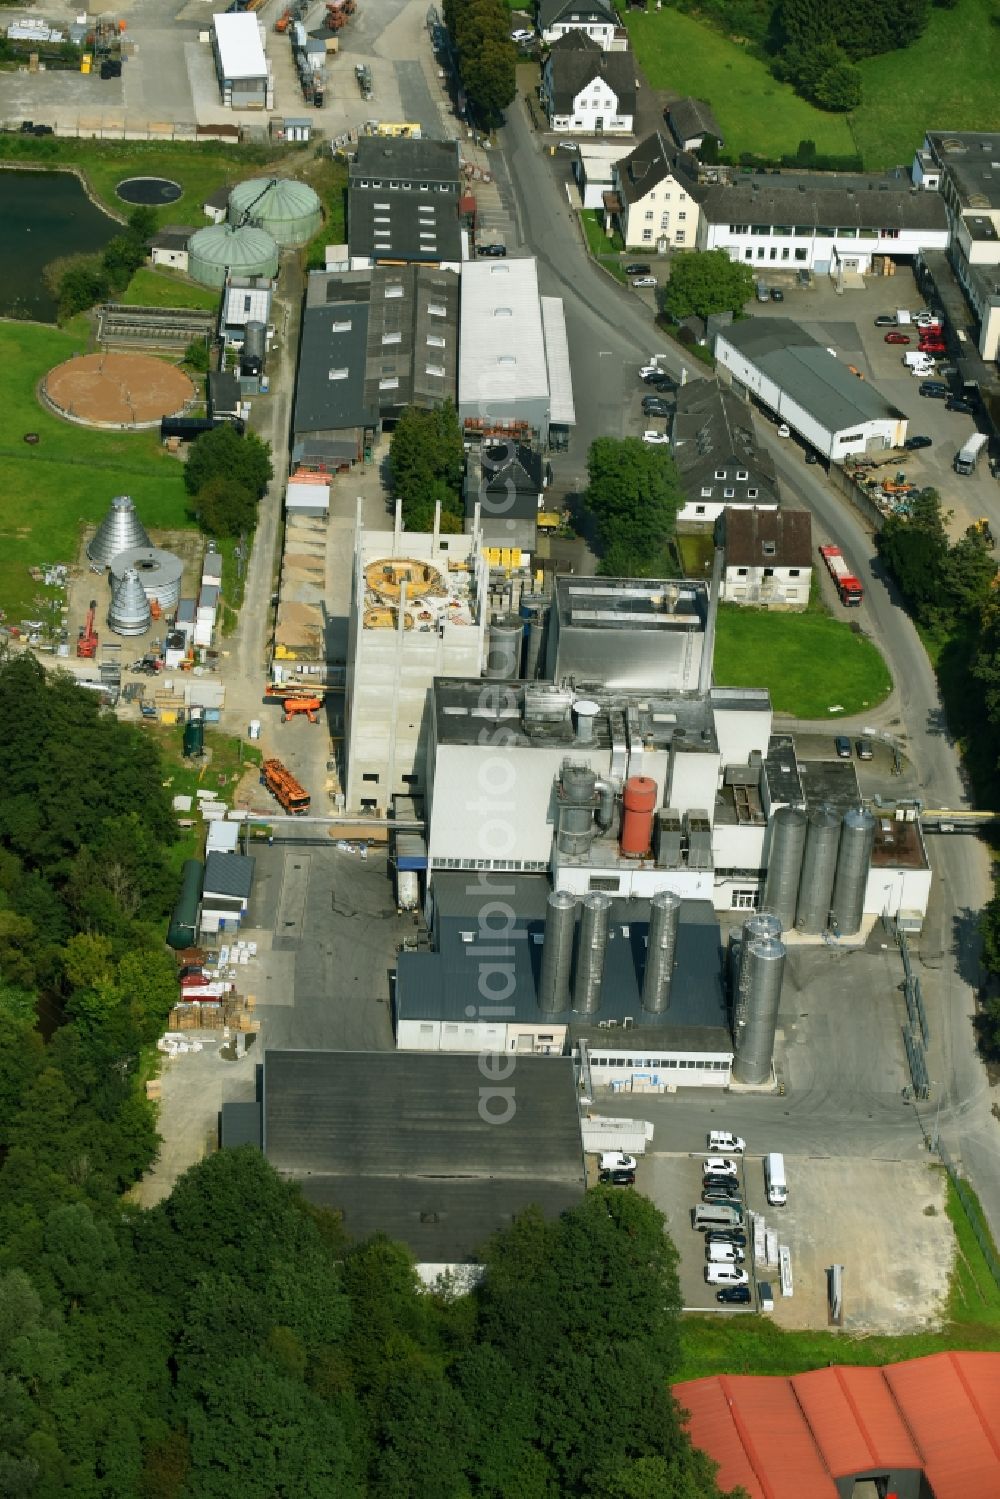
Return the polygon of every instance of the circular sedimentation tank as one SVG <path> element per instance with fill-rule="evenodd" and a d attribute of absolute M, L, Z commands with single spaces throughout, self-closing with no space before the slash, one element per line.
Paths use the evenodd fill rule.
<path fill-rule="evenodd" d="M 181 185 L 170 179 L 159 177 L 132 177 L 120 181 L 116 187 L 116 196 L 122 201 L 134 205 L 151 206 L 166 205 L 178 201 L 184 192 Z"/>
<path fill-rule="evenodd" d="M 190 379 L 175 365 L 146 354 L 108 352 L 74 357 L 51 369 L 40 386 L 43 402 L 58 415 L 82 425 L 119 429 L 156 427 L 162 418 L 182 414 L 196 398 L 196 390 Z"/>
<path fill-rule="evenodd" d="M 307 243 L 320 227 L 322 220 L 321 200 L 311 187 L 294 179 L 276 178 L 254 178 L 238 184 L 231 193 L 229 203 L 230 224 L 236 226 L 245 221 L 267 232 L 279 246 L 297 246 Z"/>
<path fill-rule="evenodd" d="M 262 229 L 252 225 L 236 227 L 226 223 L 198 230 L 191 238 L 188 249 L 188 269 L 192 278 L 210 288 L 222 288 L 228 275 L 274 277 L 278 268 L 278 247 L 272 236 Z"/>

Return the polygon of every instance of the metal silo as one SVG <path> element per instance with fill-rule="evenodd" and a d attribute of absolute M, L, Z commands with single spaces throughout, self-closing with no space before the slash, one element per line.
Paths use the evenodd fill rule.
<path fill-rule="evenodd" d="M 744 1024 L 747 1018 L 749 999 L 749 969 L 743 961 L 753 940 L 775 940 L 781 937 L 781 922 L 775 914 L 761 911 L 752 913 L 744 922 L 740 934 L 736 957 L 733 1010 L 735 1025 Z"/>
<path fill-rule="evenodd" d="M 785 805 L 777 810 L 772 821 L 770 850 L 762 904 L 762 909 L 774 913 L 778 918 L 783 929 L 793 929 L 808 822 L 805 810 Z"/>
<path fill-rule="evenodd" d="M 584 854 L 589 848 L 595 835 L 594 808 L 597 780 L 596 773 L 588 766 L 565 762 L 561 768 L 557 791 L 557 846 L 561 852 L 572 855 Z"/>
<path fill-rule="evenodd" d="M 167 551 L 151 547 L 127 550 L 116 556 L 110 564 L 113 590 L 122 581 L 129 570 L 133 570 L 137 573 L 144 592 L 151 604 L 155 601 L 163 613 L 174 609 L 179 601 L 183 567 L 181 560 Z"/>
<path fill-rule="evenodd" d="M 513 680 L 519 678 L 524 627 L 523 622 L 517 614 L 509 613 L 494 619 L 488 626 L 487 654 L 484 675 L 489 680 Z"/>
<path fill-rule="evenodd" d="M 111 631 L 122 636 L 137 636 L 145 633 L 151 625 L 151 615 L 150 604 L 137 572 L 134 568 L 129 568 L 114 582 L 108 616 L 108 625 Z"/>
<path fill-rule="evenodd" d="M 264 230 L 281 246 L 303 245 L 316 233 L 322 222 L 321 202 L 315 191 L 308 185 L 293 179 L 249 179 L 235 186 L 229 198 L 229 218 L 234 227 L 248 223 Z"/>
<path fill-rule="evenodd" d="M 832 900 L 832 919 L 842 935 L 855 935 L 860 929 L 864 913 L 864 900 L 875 835 L 875 818 L 866 808 L 855 808 L 844 814 Z"/>
<path fill-rule="evenodd" d="M 810 813 L 805 845 L 796 910 L 796 929 L 806 934 L 818 935 L 824 931 L 828 924 L 841 827 L 840 819 L 834 807 L 824 803 L 818 806 Z"/>
<path fill-rule="evenodd" d="M 599 1010 L 609 929 L 611 902 L 610 897 L 601 892 L 591 892 L 583 896 L 574 986 L 573 1009 L 580 1014 L 593 1014 Z"/>
<path fill-rule="evenodd" d="M 236 228 L 228 224 L 218 224 L 199 230 L 191 237 L 188 249 L 188 269 L 192 278 L 211 288 L 222 288 L 228 276 L 273 278 L 277 273 L 279 256 L 277 244 L 268 232 L 250 225 Z"/>
<path fill-rule="evenodd" d="M 646 960 L 642 994 L 643 1009 L 650 1013 L 661 1013 L 669 1007 L 671 983 L 676 954 L 681 898 L 672 890 L 660 890 L 651 897 Z"/>
<path fill-rule="evenodd" d="M 150 540 L 136 512 L 131 497 L 127 495 L 113 497 L 110 507 L 87 548 L 87 555 L 90 561 L 106 568 L 115 557 L 125 550 L 150 546 Z"/>
<path fill-rule="evenodd" d="M 732 1075 L 735 1082 L 746 1084 L 762 1084 L 768 1082 L 771 1072 L 775 1033 L 779 1008 L 786 951 L 784 944 L 775 938 L 754 938 L 748 944 L 741 960 L 741 974 L 747 974 L 747 1005 L 745 1022 L 734 1026 L 735 1052 Z"/>
<path fill-rule="evenodd" d="M 539 1004 L 542 1012 L 557 1013 L 570 1009 L 570 978 L 572 963 L 577 899 L 571 892 L 557 890 L 550 893 L 547 901 L 546 918 L 539 985 Z"/>

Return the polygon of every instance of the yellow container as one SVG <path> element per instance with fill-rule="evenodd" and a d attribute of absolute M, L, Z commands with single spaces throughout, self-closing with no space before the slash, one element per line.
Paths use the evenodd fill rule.
<path fill-rule="evenodd" d="M 82 54 L 80 71 L 84 74 L 88 74 L 91 72 L 92 62 L 92 54 Z"/>

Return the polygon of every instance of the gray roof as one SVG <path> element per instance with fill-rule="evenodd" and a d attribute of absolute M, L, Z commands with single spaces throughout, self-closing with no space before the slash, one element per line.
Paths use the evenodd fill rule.
<path fill-rule="evenodd" d="M 727 566 L 749 566 L 810 567 L 812 562 L 811 535 L 811 518 L 809 512 L 793 510 L 754 510 L 728 509 L 725 516 L 725 553 Z"/>
<path fill-rule="evenodd" d="M 771 803 L 801 806 L 805 804 L 805 794 L 799 770 L 794 741 L 790 734 L 775 734 L 770 737 L 767 754 L 764 759 L 764 774 Z"/>
<path fill-rule="evenodd" d="M 393 191 L 350 186 L 348 196 L 348 244 L 351 257 L 362 257 L 378 261 L 461 262 L 462 245 L 457 196 L 442 193 Z"/>
<path fill-rule="evenodd" d="M 418 184 L 453 184 L 457 192 L 461 176 L 459 144 L 457 140 L 444 141 L 373 136 L 363 136 L 358 139 L 356 155 L 349 168 L 349 180 L 352 187 L 361 180 L 397 181 Z"/>
<path fill-rule="evenodd" d="M 205 893 L 249 900 L 252 888 L 255 858 L 234 853 L 210 852 L 206 859 L 203 889 Z"/>
<path fill-rule="evenodd" d="M 718 922 L 708 901 L 683 901 L 669 1011 L 651 1016 L 642 1009 L 641 995 L 649 917 L 649 901 L 612 899 L 600 1013 L 584 1017 L 569 1010 L 548 1015 L 540 1010 L 537 996 L 549 879 L 543 875 L 501 875 L 505 909 L 514 912 L 511 937 L 498 957 L 496 935 L 484 938 L 478 922 L 489 887 L 471 889 L 466 875 L 436 872 L 434 881 L 436 949 L 431 952 L 400 952 L 397 962 L 396 1011 L 398 1019 L 465 1023 L 482 1004 L 478 989 L 481 961 L 510 963 L 516 977 L 513 993 L 505 1000 L 505 1016 L 511 1023 L 568 1026 L 571 1034 L 609 1039 L 599 1020 L 617 1020 L 619 1032 L 626 1017 L 646 1042 L 655 1032 L 657 1044 L 692 1050 L 730 1049 L 731 1044 L 722 974 L 722 946 Z"/>
<path fill-rule="evenodd" d="M 150 248 L 175 251 L 186 249 L 189 240 L 196 231 L 192 226 L 168 225 L 160 229 L 146 241 Z"/>
<path fill-rule="evenodd" d="M 843 431 L 861 422 L 886 419 L 901 420 L 905 414 L 889 403 L 871 383 L 853 376 L 844 364 L 790 319 L 753 317 L 733 323 L 721 336 L 777 384 L 829 431 Z"/>
<path fill-rule="evenodd" d="M 657 131 L 638 144 L 630 154 L 616 164 L 615 177 L 623 196 L 628 203 L 639 201 L 669 176 L 677 179 L 686 191 L 700 199 L 702 195 L 697 176 L 697 162 L 689 155 L 671 147 L 663 133 Z"/>
<path fill-rule="evenodd" d="M 234 1148 L 244 1145 L 251 1145 L 261 1149 L 262 1117 L 261 1105 L 257 1102 L 230 1101 L 223 1103 L 221 1113 L 220 1144 L 222 1148 Z"/>
<path fill-rule="evenodd" d="M 307 433 L 324 433 L 375 426 L 377 412 L 366 398 L 365 375 L 368 325 L 367 278 L 364 287 L 364 297 L 315 307 L 310 302 L 313 278 L 310 276 L 310 291 L 303 316 L 293 424 L 296 442 Z"/>
<path fill-rule="evenodd" d="M 465 483 L 466 514 L 471 517 L 478 502 L 481 508 L 481 520 L 485 523 L 494 520 L 535 520 L 538 513 L 538 497 L 543 491 L 543 461 L 541 453 L 524 444 L 503 442 L 498 444 L 485 444 L 469 453 Z"/>
<path fill-rule="evenodd" d="M 618 17 L 613 5 L 602 0 L 538 0 L 537 13 L 539 30 L 543 32 L 558 24 L 582 26 L 589 24 L 619 24 Z"/>
<path fill-rule="evenodd" d="M 803 226 L 811 232 L 816 227 L 884 230 L 947 230 L 947 216 L 944 202 L 937 193 L 903 191 L 875 177 L 842 184 L 818 174 L 814 177 L 782 173 L 757 180 L 706 187 L 701 198 L 702 211 L 710 223 L 743 223 L 760 225 Z"/>
<path fill-rule="evenodd" d="M 241 400 L 241 389 L 239 377 L 233 371 L 211 371 L 208 376 L 208 396 L 210 409 L 213 413 L 217 411 L 235 411 Z"/>
<path fill-rule="evenodd" d="M 996 168 L 1000 159 L 1000 132 L 935 132 L 927 133 L 933 155 L 955 186 L 963 209 L 995 209 L 1000 207 L 1000 171 Z"/>
<path fill-rule="evenodd" d="M 620 114 L 634 114 L 636 105 L 635 64 L 632 51 L 606 52 L 582 30 L 573 30 L 554 43 L 545 66 L 551 80 L 550 91 L 553 109 L 560 113 L 570 112 L 578 96 L 597 78 L 603 79 L 615 96 Z"/>
<path fill-rule="evenodd" d="M 861 805 L 862 799 L 856 768 L 854 762 L 836 759 L 811 761 L 799 760 L 807 806 L 810 810 L 827 802 L 841 813 Z"/>
<path fill-rule="evenodd" d="M 430 409 L 448 399 L 455 402 L 457 387 L 459 298 L 460 286 L 458 274 L 425 265 L 377 266 L 372 269 L 366 361 L 366 401 L 383 415 L 395 414 L 409 404 Z M 397 380 L 396 387 L 382 388 L 384 380 Z"/>
<path fill-rule="evenodd" d="M 666 112 L 669 125 L 682 148 L 688 140 L 710 135 L 722 144 L 723 138 L 720 127 L 708 103 L 692 97 L 685 97 L 669 105 Z"/>
<path fill-rule="evenodd" d="M 698 379 L 687 383 L 678 390 L 671 430 L 673 456 L 685 494 L 693 498 L 705 483 L 713 481 L 715 472 L 720 467 L 727 470 L 727 482 L 732 483 L 728 464 L 749 476 L 743 484 L 758 488 L 758 502 L 778 499 L 778 485 L 772 458 L 756 446 L 751 408 L 736 392 L 706 379 Z"/>
<path fill-rule="evenodd" d="M 286 1051 L 269 1049 L 264 1059 L 264 1151 L 272 1166 L 297 1180 L 311 1202 L 342 1212 L 346 1232 L 359 1240 L 380 1230 L 408 1244 L 420 1261 L 457 1262 L 471 1258 L 487 1237 L 509 1225 L 513 1216 L 534 1202 L 550 1217 L 578 1203 L 584 1192 L 584 1168 L 573 1062 L 569 1059 L 528 1057 L 516 1059 L 516 1111 L 500 1129 L 485 1117 L 484 1088 L 489 1086 L 478 1056 L 434 1053 Z"/>

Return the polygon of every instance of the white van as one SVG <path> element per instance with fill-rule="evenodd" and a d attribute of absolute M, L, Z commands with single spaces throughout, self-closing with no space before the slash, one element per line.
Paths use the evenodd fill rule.
<path fill-rule="evenodd" d="M 711 1263 L 724 1263 L 737 1264 L 745 1261 L 745 1253 L 742 1248 L 729 1244 L 713 1241 L 706 1244 L 706 1258 Z"/>
<path fill-rule="evenodd" d="M 718 1203 L 700 1203 L 694 1207 L 692 1216 L 693 1228 L 702 1231 L 715 1228 L 736 1228 L 742 1226 L 744 1220 L 742 1208 L 738 1204 Z"/>
<path fill-rule="evenodd" d="M 906 352 L 902 357 L 902 361 L 909 369 L 926 366 L 930 367 L 932 362 L 928 354 L 918 351 Z"/>
<path fill-rule="evenodd" d="M 713 1130 L 708 1133 L 708 1147 L 710 1152 L 726 1155 L 743 1154 L 745 1150 L 745 1141 L 740 1137 L 727 1131 Z"/>
<path fill-rule="evenodd" d="M 787 1201 L 787 1185 L 783 1155 L 779 1153 L 768 1153 L 764 1159 L 764 1170 L 767 1200 L 771 1206 L 784 1206 Z"/>
<path fill-rule="evenodd" d="M 705 1279 L 708 1284 L 725 1286 L 746 1285 L 750 1282 L 747 1271 L 736 1266 L 709 1263 L 705 1267 Z"/>

